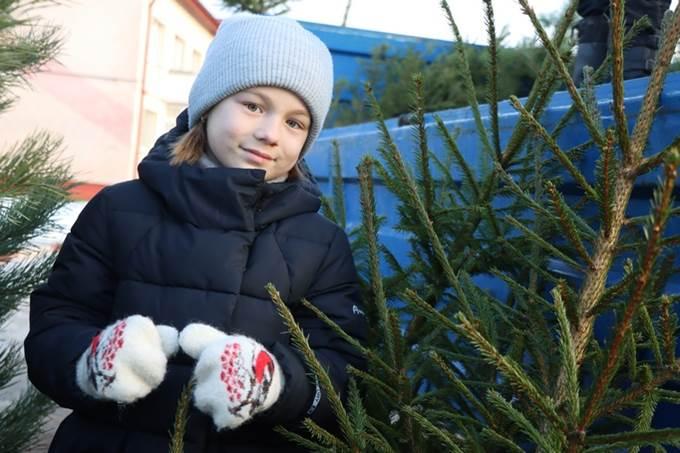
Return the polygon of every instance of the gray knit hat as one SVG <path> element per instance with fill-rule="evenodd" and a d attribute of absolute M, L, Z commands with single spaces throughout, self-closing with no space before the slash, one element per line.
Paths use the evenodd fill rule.
<path fill-rule="evenodd" d="M 189 127 L 194 126 L 205 112 L 226 97 L 245 89 L 257 86 L 270 86 L 288 89 L 298 95 L 306 105 L 311 115 L 311 127 L 301 154 L 306 152 L 319 134 L 330 106 L 333 88 L 333 68 L 330 52 L 324 43 L 294 20 L 282 17 L 244 14 L 238 14 L 224 20 L 220 25 L 216 35 L 208 48 L 203 65 L 192 86 L 189 97 Z"/>

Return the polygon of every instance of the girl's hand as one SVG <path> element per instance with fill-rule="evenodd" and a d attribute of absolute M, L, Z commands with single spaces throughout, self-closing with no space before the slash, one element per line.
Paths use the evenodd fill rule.
<path fill-rule="evenodd" d="M 274 355 L 258 342 L 244 335 L 228 335 L 206 324 L 193 323 L 185 327 L 179 336 L 179 344 L 186 353 L 198 360 L 194 373 L 196 384 L 194 390 L 194 402 L 198 409 L 211 416 L 218 430 L 226 428 L 235 429 L 254 415 L 271 407 L 277 400 L 284 386 L 284 376 Z"/>
<path fill-rule="evenodd" d="M 133 315 L 108 326 L 93 338 L 90 346 L 79 359 L 76 370 L 76 381 L 81 390 L 94 398 L 111 400 L 122 403 L 129 403 L 147 395 L 162 382 L 166 371 L 167 359 L 178 351 L 178 331 L 170 326 L 155 325 L 149 318 L 139 315 Z"/>

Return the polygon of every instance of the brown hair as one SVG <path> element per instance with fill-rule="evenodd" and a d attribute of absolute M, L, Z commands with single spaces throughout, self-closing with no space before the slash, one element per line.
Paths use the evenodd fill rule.
<path fill-rule="evenodd" d="M 174 166 L 178 166 L 184 163 L 189 164 L 196 164 L 204 153 L 207 147 L 206 118 L 204 115 L 200 121 L 193 126 L 190 130 L 179 138 L 172 146 L 170 164 Z M 307 180 L 305 173 L 301 170 L 299 160 L 289 172 L 287 180 L 292 181 Z"/>

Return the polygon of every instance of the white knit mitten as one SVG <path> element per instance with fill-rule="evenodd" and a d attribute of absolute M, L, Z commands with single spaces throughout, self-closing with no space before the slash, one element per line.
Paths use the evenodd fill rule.
<path fill-rule="evenodd" d="M 218 430 L 226 428 L 235 429 L 254 415 L 271 407 L 278 399 L 284 386 L 284 376 L 275 357 L 263 345 L 251 338 L 241 335 L 228 335 L 206 324 L 193 323 L 185 327 L 180 334 L 179 343 L 184 352 L 198 360 L 194 373 L 195 380 L 194 401 L 198 409 L 211 416 Z"/>
<path fill-rule="evenodd" d="M 81 355 L 76 368 L 76 382 L 83 392 L 97 399 L 107 399 L 122 403 L 129 403 L 147 395 L 162 382 L 166 371 L 167 359 L 178 351 L 178 331 L 173 327 L 160 325 L 156 326 L 149 318 L 139 315 L 133 315 L 108 326 L 93 338 L 90 347 Z"/>

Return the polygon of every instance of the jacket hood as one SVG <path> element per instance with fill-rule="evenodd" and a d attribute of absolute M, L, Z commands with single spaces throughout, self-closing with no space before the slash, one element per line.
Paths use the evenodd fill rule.
<path fill-rule="evenodd" d="M 300 182 L 266 183 L 264 170 L 228 168 L 224 167 L 208 168 L 186 164 L 170 166 L 170 150 L 172 144 L 188 131 L 188 116 L 185 109 L 178 117 L 174 128 L 159 138 L 149 153 L 138 166 L 139 179 L 161 198 L 169 211 L 181 219 L 198 227 L 205 228 L 234 229 L 248 231 L 260 229 L 273 222 L 289 217 L 305 213 L 317 212 L 320 206 L 319 191 L 313 184 Z"/>

